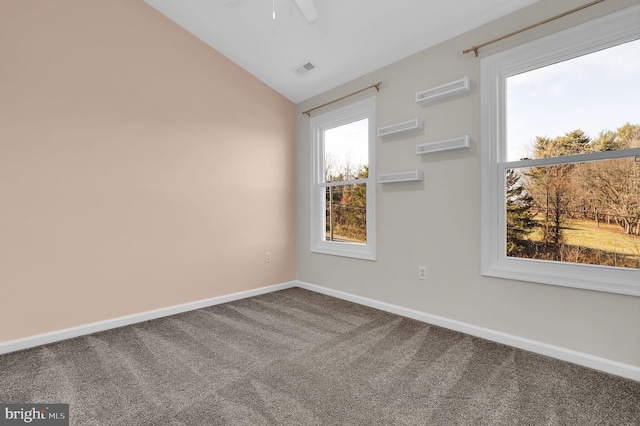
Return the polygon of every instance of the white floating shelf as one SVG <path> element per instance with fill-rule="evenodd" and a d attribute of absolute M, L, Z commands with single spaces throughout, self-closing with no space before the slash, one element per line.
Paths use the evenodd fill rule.
<path fill-rule="evenodd" d="M 382 174 L 378 174 L 377 182 L 382 184 L 387 183 L 403 182 L 416 181 L 423 181 L 423 171 L 418 169 L 406 172 L 390 173 Z"/>
<path fill-rule="evenodd" d="M 447 151 L 462 149 L 470 147 L 470 140 L 468 135 L 464 135 L 464 136 L 452 139 L 445 140 L 427 143 L 416 145 L 416 154 L 420 155 L 425 154 Z"/>
<path fill-rule="evenodd" d="M 423 121 L 417 117 L 413 119 L 405 122 L 378 128 L 377 133 L 379 137 L 391 136 L 392 135 L 404 133 L 421 130 L 423 127 Z"/>
<path fill-rule="evenodd" d="M 462 77 L 462 79 L 450 82 L 433 88 L 420 92 L 416 92 L 416 103 L 424 103 L 435 102 L 450 97 L 470 91 L 470 81 L 468 76 Z"/>

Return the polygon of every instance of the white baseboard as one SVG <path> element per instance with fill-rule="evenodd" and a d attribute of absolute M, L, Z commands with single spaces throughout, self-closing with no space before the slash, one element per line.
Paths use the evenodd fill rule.
<path fill-rule="evenodd" d="M 587 367 L 640 382 L 640 367 L 622 363 L 549 344 L 446 318 L 417 311 L 301 281 L 293 281 L 256 289 L 160 309 L 70 328 L 0 343 L 0 354 L 3 354 L 120 327 L 233 301 L 294 287 L 298 287 L 385 311 L 489 340 Z"/>
<path fill-rule="evenodd" d="M 427 323 L 439 326 L 517 348 L 540 354 L 633 380 L 640 381 L 640 367 L 622 363 L 549 344 L 454 320 L 413 310 L 390 304 L 308 283 L 297 281 L 296 286 L 309 290 L 374 308 Z"/>
<path fill-rule="evenodd" d="M 89 324 L 65 329 L 0 343 L 0 354 L 3 354 L 77 337 L 124 326 L 164 317 L 211 306 L 281 290 L 296 287 L 297 282 L 288 282 L 251 290 L 173 306 Z"/>

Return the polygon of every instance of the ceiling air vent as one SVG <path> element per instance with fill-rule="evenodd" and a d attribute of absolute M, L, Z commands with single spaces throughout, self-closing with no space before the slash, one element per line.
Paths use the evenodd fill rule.
<path fill-rule="evenodd" d="M 299 76 L 303 76 L 309 72 L 314 70 L 318 68 L 317 67 L 316 65 L 309 61 L 306 62 L 293 68 L 292 69 L 292 70 L 295 74 Z"/>

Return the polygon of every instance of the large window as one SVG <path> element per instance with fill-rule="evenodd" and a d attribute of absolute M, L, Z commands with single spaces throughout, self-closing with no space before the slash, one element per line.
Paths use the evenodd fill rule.
<path fill-rule="evenodd" d="M 636 6 L 571 29 L 486 58 L 482 60 L 482 160 L 483 164 L 482 247 L 482 273 L 487 275 L 626 294 L 640 295 L 640 86 L 640 7 Z"/>
<path fill-rule="evenodd" d="M 375 98 L 369 98 L 312 118 L 311 123 L 312 158 L 311 199 L 311 250 L 315 252 L 375 260 L 375 211 L 374 160 Z"/>

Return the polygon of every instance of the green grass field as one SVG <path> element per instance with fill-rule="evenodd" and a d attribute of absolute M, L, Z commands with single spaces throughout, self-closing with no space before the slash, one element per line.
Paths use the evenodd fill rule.
<path fill-rule="evenodd" d="M 568 219 L 563 221 L 561 228 L 564 248 L 571 250 L 565 250 L 566 259 L 562 261 L 571 261 L 581 263 L 598 264 L 611 266 L 640 267 L 640 237 L 626 234 L 621 226 L 613 223 L 600 223 L 598 227 L 595 222 L 587 220 Z M 537 218 L 539 225 L 529 236 L 529 241 L 541 242 L 543 235 L 542 219 Z"/>
<path fill-rule="evenodd" d="M 598 228 L 594 221 L 578 220 L 566 220 L 563 227 L 565 242 L 570 245 L 580 246 L 609 252 L 613 252 L 633 256 L 640 256 L 640 237 L 628 235 L 624 232 L 623 228 L 616 224 L 600 223 Z"/>

